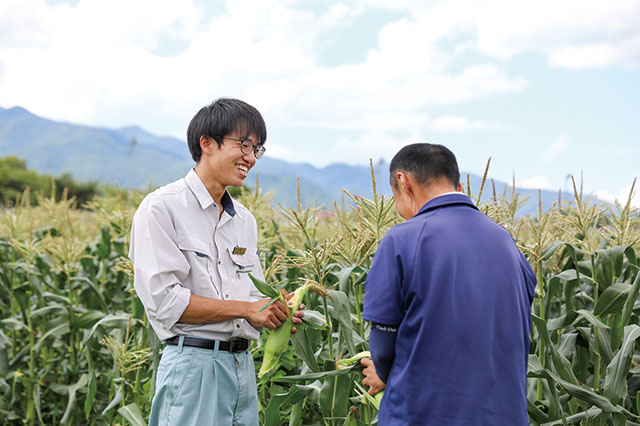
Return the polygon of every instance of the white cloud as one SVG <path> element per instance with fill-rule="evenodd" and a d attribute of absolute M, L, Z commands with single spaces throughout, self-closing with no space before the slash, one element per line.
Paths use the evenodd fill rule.
<path fill-rule="evenodd" d="M 522 182 L 519 186 L 526 189 L 553 189 L 550 184 L 548 178 L 544 176 L 534 176 L 527 179 Z"/>
<path fill-rule="evenodd" d="M 567 135 L 563 134 L 554 140 L 548 148 L 543 157 L 547 161 L 551 161 L 555 159 L 563 152 L 568 148 L 569 144 L 569 139 Z"/>
<path fill-rule="evenodd" d="M 319 15 L 276 0 L 252 1 L 228 1 L 226 11 L 201 25 L 199 8 L 190 0 L 129 2 L 121 0 L 106 3 L 98 0 L 80 0 L 76 6 L 49 6 L 42 0 L 23 2 L 9 0 L 0 6 L 0 16 L 12 16 L 14 22 L 1 33 L 0 56 L 4 71 L 0 87 L 3 106 L 21 105 L 50 118 L 104 125 L 136 123 L 157 132 L 183 136 L 184 123 L 199 106 L 221 95 L 241 97 L 272 115 L 271 125 L 316 127 L 397 132 L 426 126 L 428 119 L 425 109 L 437 105 L 458 103 L 499 93 L 520 91 L 526 84 L 522 78 L 513 77 L 495 64 L 473 64 L 451 75 L 446 69 L 452 55 L 437 45 L 436 41 L 447 29 L 448 22 L 440 23 L 437 31 L 425 28 L 421 16 L 389 23 L 378 35 L 379 42 L 362 63 L 347 66 L 323 67 L 317 65 L 317 47 L 327 35 L 362 12 L 365 6 L 336 3 Z M 170 57 L 156 55 L 162 39 L 184 41 L 186 49 Z M 153 19 L 149 19 L 149 10 L 153 10 Z"/>
<path fill-rule="evenodd" d="M 615 202 L 616 197 L 607 191 L 605 190 L 597 190 L 599 191 L 595 191 L 594 196 L 597 198 L 607 202 L 611 203 Z"/>
<path fill-rule="evenodd" d="M 295 162 L 298 161 L 296 153 L 292 150 L 282 145 L 273 143 L 268 143 L 270 144 L 266 145 L 268 156 L 274 158 L 283 160 L 291 162 Z"/>
<path fill-rule="evenodd" d="M 471 120 L 465 117 L 453 116 L 443 116 L 433 119 L 430 123 L 430 128 L 438 132 L 466 132 L 480 130 L 495 129 L 501 127 L 496 124 L 488 123 L 481 120 Z"/>
<path fill-rule="evenodd" d="M 321 149 L 317 149 L 312 152 L 302 151 L 296 152 L 296 162 L 309 162 L 319 167 L 323 167 L 333 163 L 341 163 L 355 165 L 368 164 L 368 160 L 371 159 L 375 162 L 381 159 L 389 160 L 403 147 L 409 144 L 420 142 L 436 142 L 429 139 L 419 132 L 413 132 L 405 137 L 397 137 L 377 130 L 373 130 L 360 134 L 355 137 L 340 137 L 332 144 L 328 144 Z"/>
<path fill-rule="evenodd" d="M 636 208 L 640 208 L 640 191 L 638 187 L 638 183 L 636 180 L 636 185 L 632 194 L 631 192 L 632 184 L 622 187 L 618 193 L 617 200 L 622 206 L 626 205 L 626 204 L 629 199 L 630 192 L 631 194 L 631 205 Z"/>
<path fill-rule="evenodd" d="M 270 156 L 322 165 L 337 161 L 361 163 L 368 158 L 390 158 L 402 145 L 423 140 L 427 131 L 466 132 L 500 128 L 499 125 L 452 112 L 433 117 L 435 109 L 520 92 L 529 84 L 523 77 L 507 70 L 505 61 L 521 54 L 536 53 L 546 55 L 550 64 L 565 67 L 610 66 L 640 66 L 640 4 L 636 0 L 515 2 L 508 0 L 387 1 L 369 0 L 322 2 L 324 10 L 317 12 L 294 0 L 228 0 L 221 13 L 206 19 L 195 0 L 127 1 L 79 0 L 76 6 L 50 6 L 43 0 L 3 0 L 0 5 L 0 103 L 4 106 L 22 105 L 38 114 L 54 119 L 116 127 L 135 123 L 153 132 L 184 138 L 185 125 L 198 108 L 219 96 L 234 96 L 246 100 L 263 112 L 270 129 L 345 132 L 348 136 L 324 140 L 320 151 L 316 146 L 283 139 L 268 146 Z M 372 6 L 397 11 L 401 17 L 381 28 L 368 52 L 359 52 L 363 60 L 340 66 L 320 66 L 318 54 L 328 38 L 339 38 L 342 31 Z M 550 160 L 564 153 L 569 138 L 561 134 L 543 155 Z M 182 42 L 185 48 L 168 55 L 160 54 L 164 42 Z M 541 176 L 524 181 L 533 187 L 549 187 L 548 180 Z"/>
<path fill-rule="evenodd" d="M 477 46 L 480 51 L 501 58 L 508 58 L 521 53 L 535 51 L 549 55 L 549 62 L 555 65 L 575 68 L 606 65 L 640 66 L 640 44 L 637 39 L 640 34 L 640 4 L 634 0 L 589 1 L 579 0 L 568 0 L 560 2 L 552 0 L 542 0 L 535 2 L 515 2 L 508 0 L 490 0 L 467 3 L 471 24 L 477 31 Z M 594 54 L 596 58 L 587 58 L 588 54 Z"/>
<path fill-rule="evenodd" d="M 437 40 L 443 37 L 451 37 L 457 34 L 470 34 L 473 38 L 472 48 L 487 55 L 505 60 L 522 53 L 535 52 L 547 55 L 549 63 L 555 66 L 577 68 L 609 65 L 635 67 L 640 67 L 640 4 L 635 0 L 566 0 L 559 2 L 555 0 L 541 0 L 534 2 L 526 2 L 507 0 L 449 0 L 445 2 L 408 1 L 395 1 L 390 8 L 410 11 L 417 25 L 425 29 L 423 37 L 427 40 Z M 366 3 L 385 7 L 381 0 L 370 0 Z M 460 40 L 459 46 L 470 48 L 466 40 Z"/>
<path fill-rule="evenodd" d="M 640 191 L 638 188 L 638 183 L 636 180 L 636 185 L 633 191 L 631 194 L 632 184 L 626 185 L 620 188 L 616 195 L 614 195 L 609 192 L 605 190 L 601 190 L 595 191 L 594 195 L 598 198 L 611 203 L 617 202 L 624 207 L 629 200 L 630 193 L 631 195 L 631 206 L 636 208 L 640 208 Z"/>

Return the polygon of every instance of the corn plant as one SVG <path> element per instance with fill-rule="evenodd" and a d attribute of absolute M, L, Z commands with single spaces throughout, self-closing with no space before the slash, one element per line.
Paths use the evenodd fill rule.
<path fill-rule="evenodd" d="M 143 194 L 118 190 L 78 208 L 72 198 L 26 194 L 11 207 L 0 211 L 0 418 L 2 424 L 145 424 L 153 393 L 161 347 L 134 292 L 132 266 L 126 257 L 132 215 Z M 466 190 L 482 211 L 509 231 L 534 268 L 538 280 L 533 307 L 527 395 L 531 425 L 640 425 L 640 354 L 637 343 L 640 336 L 638 295 L 640 291 L 640 212 L 631 205 L 634 182 L 626 204 L 605 205 L 590 202 L 574 180 L 572 200 L 559 198 L 554 207 L 530 217 L 517 215 L 524 201 L 512 186 L 498 194 L 493 183 L 487 190 L 488 163 L 479 192 L 474 195 L 468 182 Z M 364 285 L 378 243 L 388 228 L 400 220 L 389 197 L 378 195 L 372 173 L 373 199 L 346 192 L 341 202 L 327 208 L 298 205 L 273 209 L 270 194 L 244 190 L 239 198 L 257 217 L 261 259 L 271 298 L 311 282 L 321 287 L 323 295 L 309 292 L 303 298 L 307 307 L 304 322 L 295 335 L 286 334 L 280 343 L 267 343 L 274 333 L 265 332 L 251 348 L 258 373 L 263 371 L 257 385 L 262 425 L 375 425 L 380 400 L 366 394 L 358 361 L 368 350 L 369 325 L 361 319 Z M 28 200 L 36 198 L 39 205 L 31 206 Z"/>

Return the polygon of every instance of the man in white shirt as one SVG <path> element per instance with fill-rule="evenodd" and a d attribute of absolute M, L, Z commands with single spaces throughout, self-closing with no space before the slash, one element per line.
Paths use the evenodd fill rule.
<path fill-rule="evenodd" d="M 277 302 L 260 311 L 267 301 L 256 289 L 247 274 L 264 279 L 257 252 L 257 227 L 253 215 L 227 193 L 226 186 L 241 186 L 249 171 L 265 152 L 266 128 L 263 118 L 255 108 L 237 99 L 221 98 L 200 110 L 190 122 L 187 133 L 189 149 L 196 165 L 184 178 L 160 188 L 146 196 L 134 216 L 129 257 L 133 260 L 135 270 L 134 287 L 144 306 L 151 325 L 159 338 L 167 343 L 161 357 L 149 425 L 259 425 L 254 363 L 248 349 L 250 340 L 257 340 L 261 327 L 276 328 L 287 318 L 287 307 Z M 297 312 L 293 321 L 299 325 L 302 312 Z"/>

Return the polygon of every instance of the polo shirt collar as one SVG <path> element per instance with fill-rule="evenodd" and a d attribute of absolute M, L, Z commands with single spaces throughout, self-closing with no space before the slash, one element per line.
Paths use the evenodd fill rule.
<path fill-rule="evenodd" d="M 444 206 L 457 205 L 466 205 L 475 209 L 478 210 L 477 206 L 476 206 L 468 196 L 459 192 L 454 193 L 447 193 L 436 197 L 427 202 L 419 211 L 416 215 L 417 216 L 424 213 Z"/>
<path fill-rule="evenodd" d="M 215 203 L 202 181 L 193 168 L 192 168 L 185 177 L 185 181 L 187 185 L 191 190 L 195 196 L 203 210 Z M 222 209 L 231 217 L 235 216 L 237 212 L 235 208 L 234 201 L 226 189 L 221 199 Z"/>

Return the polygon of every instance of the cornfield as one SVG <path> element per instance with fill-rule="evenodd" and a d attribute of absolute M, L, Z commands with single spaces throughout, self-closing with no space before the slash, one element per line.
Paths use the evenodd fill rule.
<path fill-rule="evenodd" d="M 36 207 L 29 204 L 30 195 L 0 213 L 0 424 L 146 425 L 162 346 L 149 326 L 142 307 L 133 290 L 131 263 L 126 259 L 131 218 L 144 194 L 123 191 L 93 200 L 78 210 L 73 199 L 39 196 Z M 489 191 L 484 184 L 476 194 L 469 194 L 483 212 L 510 231 L 536 272 L 538 280 L 533 310 L 528 379 L 528 410 L 531 425 L 640 425 L 640 351 L 635 343 L 640 336 L 638 295 L 639 285 L 640 214 L 630 205 L 605 205 L 588 202 L 575 182 L 573 200 L 560 200 L 548 211 L 539 210 L 535 217 L 518 217 L 517 212 L 524 202 L 515 191 Z M 357 355 L 368 349 L 369 326 L 361 317 L 365 280 L 377 245 L 385 231 L 400 220 L 389 197 L 377 195 L 374 178 L 372 199 L 349 194 L 329 209 L 313 206 L 273 207 L 270 194 L 244 190 L 238 199 L 257 216 L 259 245 L 267 285 L 276 290 L 292 291 L 307 282 L 324 288 L 324 292 L 305 294 L 305 320 L 282 354 L 257 383 L 262 425 L 375 425 L 378 403 L 363 387 Z M 261 367 L 268 332 L 263 333 L 260 341 L 251 345 L 257 372 Z"/>

